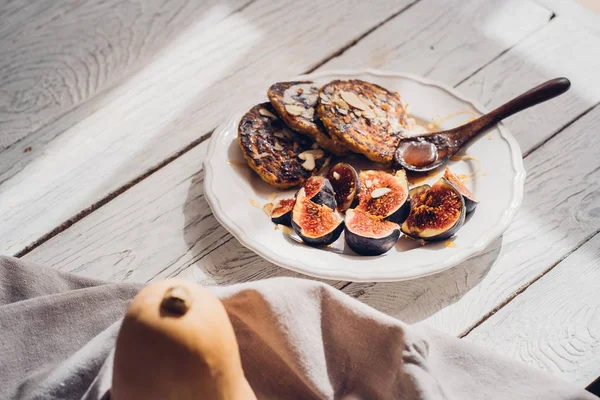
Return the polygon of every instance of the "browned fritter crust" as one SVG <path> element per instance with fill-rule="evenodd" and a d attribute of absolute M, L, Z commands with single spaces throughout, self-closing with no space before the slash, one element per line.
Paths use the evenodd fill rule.
<path fill-rule="evenodd" d="M 320 100 L 317 111 L 320 118 L 330 135 L 342 141 L 352 151 L 363 154 L 372 161 L 385 164 L 390 164 L 400 139 L 399 135 L 407 128 L 405 107 L 398 93 L 387 90 L 377 85 L 359 80 L 334 80 L 322 87 L 320 91 Z"/>
<path fill-rule="evenodd" d="M 336 155 L 342 155 L 346 153 L 347 149 L 344 144 L 329 135 L 317 116 L 316 109 L 318 102 L 319 88 L 310 81 L 293 81 L 291 82 L 280 82 L 276 83 L 269 88 L 267 93 L 270 101 L 277 113 L 290 128 L 302 134 L 310 137 L 314 140 L 322 147 Z"/>
<path fill-rule="evenodd" d="M 244 155 L 250 167 L 266 182 L 275 187 L 284 189 L 300 185 L 311 176 L 319 173 L 329 165 L 330 157 L 328 153 L 306 138 L 289 129 L 282 120 L 277 117 L 271 104 L 267 102 L 254 106 L 241 118 L 238 129 L 238 141 Z M 306 158 L 307 154 L 315 156 L 315 165 L 313 170 L 305 169 L 306 161 L 299 158 Z"/>

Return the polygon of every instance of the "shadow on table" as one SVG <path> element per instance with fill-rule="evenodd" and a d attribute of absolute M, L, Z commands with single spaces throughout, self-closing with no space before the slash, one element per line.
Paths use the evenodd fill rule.
<path fill-rule="evenodd" d="M 209 211 L 209 206 L 204 196 L 204 174 L 201 170 L 192 177 L 184 210 L 185 222 L 184 237 L 193 261 L 193 278 L 199 282 L 208 285 L 222 285 L 284 276 L 318 280 L 339 288 L 343 288 L 344 292 L 381 311 L 403 320 L 408 323 L 415 323 L 425 319 L 456 302 L 481 282 L 497 259 L 502 247 L 502 238 L 497 239 L 480 255 L 446 271 L 426 277 L 408 281 L 387 283 L 352 283 L 341 281 L 328 281 L 305 276 L 274 265 L 244 247 L 222 227 Z M 208 248 L 197 244 L 208 234 L 214 235 Z M 211 220 L 207 228 L 207 219 Z"/>
<path fill-rule="evenodd" d="M 298 277 L 311 278 L 277 266 L 265 260 L 243 246 L 221 226 L 212 213 L 204 195 L 204 171 L 198 171 L 191 180 L 185 205 L 183 209 L 185 221 L 184 228 L 184 239 L 192 260 L 193 278 L 204 285 L 224 285 L 277 277 Z M 323 281 L 336 287 L 342 287 L 346 282 Z"/>
<path fill-rule="evenodd" d="M 477 286 L 486 276 L 498 258 L 502 247 L 502 236 L 493 242 L 483 253 L 454 267 L 440 273 L 421 278 L 408 281 L 381 283 L 352 283 L 344 288 L 344 292 L 381 311 L 409 323 L 416 323 L 425 319 L 460 300 L 465 294 L 472 290 L 477 290 Z"/>

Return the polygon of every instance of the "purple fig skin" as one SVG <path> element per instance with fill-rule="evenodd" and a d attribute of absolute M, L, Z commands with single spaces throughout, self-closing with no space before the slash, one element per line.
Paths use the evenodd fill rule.
<path fill-rule="evenodd" d="M 336 197 L 338 211 L 344 213 L 347 209 L 355 207 L 358 203 L 358 194 L 360 190 L 360 182 L 358 173 L 352 166 L 346 163 L 338 163 L 331 168 L 328 173 L 327 176 L 333 187 Z M 354 187 L 352 194 L 347 188 L 352 186 Z M 337 180 L 334 172 L 339 174 Z M 349 180 L 352 185 L 346 185 Z"/>
<path fill-rule="evenodd" d="M 316 176 L 309 178 L 303 187 L 307 187 L 312 182 L 321 181 L 322 183 L 321 187 L 310 197 L 306 196 L 312 201 L 317 204 L 321 205 L 325 205 L 330 208 L 334 210 L 337 208 L 337 204 L 333 187 L 331 183 L 327 178 L 320 176 Z"/>
<path fill-rule="evenodd" d="M 422 237 L 406 229 L 405 224 L 402 225 L 401 228 L 403 234 L 414 239 L 420 240 L 424 240 L 428 242 L 440 241 L 445 240 L 455 235 L 458 231 L 464 224 L 466 215 L 466 209 L 465 202 L 463 197 L 456 187 L 445 178 L 441 178 L 437 181 L 443 180 L 444 184 L 446 185 L 456 192 L 461 202 L 461 208 L 460 215 L 453 225 L 449 227 L 439 234 L 434 236 L 428 237 Z"/>
<path fill-rule="evenodd" d="M 326 246 L 336 241 L 340 236 L 344 229 L 344 219 L 334 210 L 323 204 L 316 204 L 312 199 L 307 197 L 305 193 L 305 189 L 301 188 L 297 195 L 295 204 L 292 213 L 291 223 L 294 230 L 305 244 L 315 247 Z M 311 225 L 315 225 L 311 219 L 317 217 L 321 220 L 317 221 L 323 223 L 322 215 L 329 215 L 329 213 L 334 214 L 333 219 L 328 219 L 328 222 L 332 222 L 336 224 L 325 227 L 326 231 L 320 236 L 308 236 L 304 233 L 302 224 L 305 223 L 307 218 Z M 308 208 L 313 211 L 307 211 Z M 317 215 L 313 214 L 315 210 Z"/>
<path fill-rule="evenodd" d="M 354 210 L 348 210 L 346 217 L 345 238 L 346 242 L 352 250 L 361 255 L 368 256 L 377 256 L 388 252 L 395 244 L 399 238 L 400 234 L 400 228 L 397 224 L 385 235 L 376 238 L 361 234 L 352 224 L 352 218 L 354 218 Z"/>

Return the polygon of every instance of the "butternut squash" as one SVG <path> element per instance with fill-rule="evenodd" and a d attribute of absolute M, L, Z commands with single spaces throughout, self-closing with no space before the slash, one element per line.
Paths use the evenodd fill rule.
<path fill-rule="evenodd" d="M 222 303 L 209 291 L 194 283 L 179 279 L 171 279 L 150 284 L 139 292 L 128 309 L 118 335 L 115 354 L 111 398 L 115 400 L 158 399 L 165 400 L 174 399 L 181 400 L 194 399 L 217 400 L 255 400 L 256 398 L 245 377 L 242 368 L 237 341 L 230 321 Z"/>

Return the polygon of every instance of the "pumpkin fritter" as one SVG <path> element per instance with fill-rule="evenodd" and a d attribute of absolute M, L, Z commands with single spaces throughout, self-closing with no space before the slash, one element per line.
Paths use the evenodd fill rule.
<path fill-rule="evenodd" d="M 307 138 L 289 129 L 276 114 L 270 103 L 262 103 L 251 108 L 241 119 L 238 130 L 238 140 L 243 153 L 250 167 L 267 183 L 278 188 L 288 188 L 300 185 L 311 176 L 320 173 L 330 163 L 330 155 L 316 144 Z"/>
<path fill-rule="evenodd" d="M 322 87 L 319 94 L 320 98 L 317 110 L 319 117 L 330 135 L 343 142 L 352 151 L 363 154 L 372 161 L 385 164 L 390 164 L 403 132 L 408 130 L 405 106 L 398 93 L 387 90 L 377 85 L 360 80 L 334 80 Z"/>
<path fill-rule="evenodd" d="M 343 155 L 347 149 L 340 141 L 330 136 L 318 118 L 315 109 L 317 107 L 319 92 L 319 88 L 309 81 L 294 81 L 290 82 L 281 82 L 273 84 L 268 90 L 268 98 L 278 114 L 289 127 L 297 132 L 310 137 L 314 140 L 321 146 L 335 155 Z"/>

